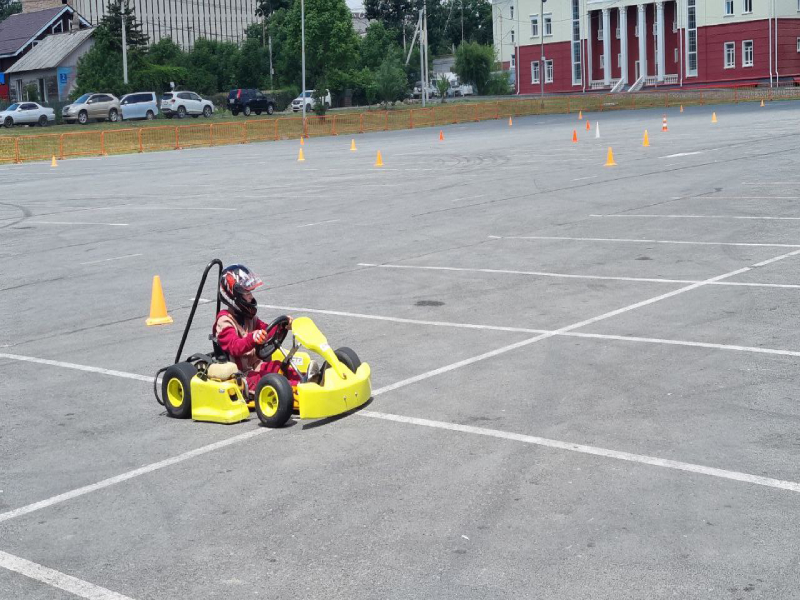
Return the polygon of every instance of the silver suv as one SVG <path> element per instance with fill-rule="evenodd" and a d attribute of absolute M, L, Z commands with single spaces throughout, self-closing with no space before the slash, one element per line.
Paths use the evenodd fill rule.
<path fill-rule="evenodd" d="M 94 93 L 88 93 L 82 95 L 72 103 L 64 107 L 62 111 L 62 117 L 63 121 L 68 123 L 77 122 L 81 124 L 86 124 L 93 119 L 102 121 L 108 120 L 112 122 L 117 122 L 120 117 L 120 102 L 116 97 L 110 94 Z"/>

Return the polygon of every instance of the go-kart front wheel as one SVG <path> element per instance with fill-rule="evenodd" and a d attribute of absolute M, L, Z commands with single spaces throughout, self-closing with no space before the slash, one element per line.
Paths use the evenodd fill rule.
<path fill-rule="evenodd" d="M 348 347 L 341 347 L 334 352 L 339 361 L 354 373 L 355 373 L 362 363 L 356 352 Z M 324 373 L 331 365 L 326 361 L 323 365 L 321 370 L 324 378 Z"/>
<path fill-rule="evenodd" d="M 273 428 L 283 427 L 291 416 L 293 408 L 293 394 L 291 385 L 285 376 L 275 373 L 269 373 L 260 379 L 255 391 L 254 398 L 255 410 L 260 420 L 266 427 Z"/>
<path fill-rule="evenodd" d="M 167 412 L 171 417 L 184 419 L 191 417 L 191 380 L 197 372 L 196 367 L 187 361 L 171 365 L 164 374 L 162 381 L 162 395 Z"/>

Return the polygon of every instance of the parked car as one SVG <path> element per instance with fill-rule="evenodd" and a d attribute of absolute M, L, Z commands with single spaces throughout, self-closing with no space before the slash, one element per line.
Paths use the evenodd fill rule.
<path fill-rule="evenodd" d="M 417 81 L 414 88 L 412 92 L 412 98 L 421 98 L 422 92 L 422 81 Z M 439 95 L 438 89 L 433 85 L 429 85 L 427 89 L 427 97 L 430 98 L 438 97 Z"/>
<path fill-rule="evenodd" d="M 54 109 L 45 107 L 33 102 L 14 103 L 0 113 L 0 123 L 8 128 L 22 124 L 37 125 L 44 127 L 55 120 Z"/>
<path fill-rule="evenodd" d="M 312 111 L 316 105 L 316 101 L 314 97 L 315 90 L 307 90 L 305 93 L 305 98 L 302 94 L 292 101 L 291 105 L 293 112 L 298 112 L 302 111 L 304 102 L 305 100 L 306 112 Z M 326 89 L 326 93 L 323 98 L 326 109 L 331 107 L 331 96 L 330 91 Z"/>
<path fill-rule="evenodd" d="M 234 116 L 238 115 L 240 112 L 247 116 L 254 112 L 257 116 L 264 112 L 272 116 L 275 110 L 275 101 L 260 91 L 255 89 L 232 89 L 228 95 L 228 107 Z"/>
<path fill-rule="evenodd" d="M 175 115 L 179 118 L 185 118 L 188 114 L 195 118 L 201 115 L 207 118 L 211 116 L 214 110 L 212 102 L 204 99 L 194 92 L 186 91 L 173 91 L 163 93 L 161 100 L 161 110 L 165 117 L 172 119 Z"/>
<path fill-rule="evenodd" d="M 157 116 L 159 111 L 158 104 L 158 99 L 155 92 L 139 92 L 125 95 L 120 99 L 121 115 L 123 120 L 138 119 L 143 119 L 152 120 Z"/>
<path fill-rule="evenodd" d="M 107 120 L 114 122 L 119 121 L 120 111 L 120 102 L 116 97 L 110 94 L 96 93 L 88 93 L 82 95 L 72 103 L 66 106 L 62 110 L 62 119 L 68 123 L 77 122 L 81 124 L 87 124 L 91 118 L 102 121 Z"/>

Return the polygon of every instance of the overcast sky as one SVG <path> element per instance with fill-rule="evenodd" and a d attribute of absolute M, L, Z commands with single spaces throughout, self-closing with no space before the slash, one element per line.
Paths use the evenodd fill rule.
<path fill-rule="evenodd" d="M 363 9 L 363 0 L 347 0 L 347 5 L 352 9 Z"/>

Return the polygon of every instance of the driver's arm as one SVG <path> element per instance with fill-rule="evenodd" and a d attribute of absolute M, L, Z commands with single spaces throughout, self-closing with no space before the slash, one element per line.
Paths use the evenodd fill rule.
<path fill-rule="evenodd" d="M 230 326 L 217 330 L 217 339 L 222 350 L 232 357 L 240 357 L 253 350 L 256 346 L 256 342 L 254 338 L 255 331 L 248 333 L 241 338 L 233 326 Z"/>
<path fill-rule="evenodd" d="M 268 324 L 264 322 L 259 319 L 256 319 L 256 324 L 255 324 L 258 329 L 265 330 L 267 334 L 267 340 L 272 339 L 279 331 L 278 325 L 268 330 Z M 288 329 L 291 330 L 292 317 L 289 315 L 289 324 Z"/>

